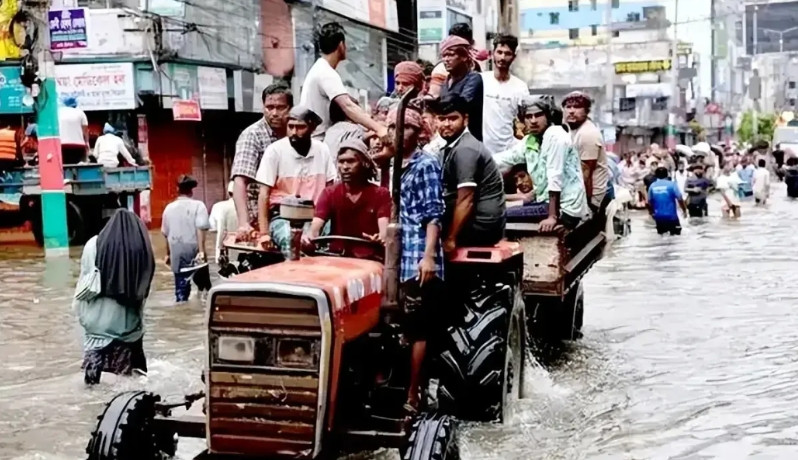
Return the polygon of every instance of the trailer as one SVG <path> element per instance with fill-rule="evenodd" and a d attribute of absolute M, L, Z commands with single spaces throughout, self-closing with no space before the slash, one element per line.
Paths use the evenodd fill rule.
<path fill-rule="evenodd" d="M 150 166 L 139 166 L 108 168 L 98 164 L 78 164 L 76 165 L 64 165 L 64 190 L 67 200 L 67 222 L 70 245 L 80 245 L 100 230 L 114 211 L 119 208 L 133 209 L 140 193 L 152 187 L 152 172 Z M 0 226 L 6 227 L 18 226 L 30 221 L 34 238 L 39 245 L 43 245 L 40 174 L 37 167 L 23 167 L 0 172 L 0 200 L 6 205 L 0 209 Z"/>

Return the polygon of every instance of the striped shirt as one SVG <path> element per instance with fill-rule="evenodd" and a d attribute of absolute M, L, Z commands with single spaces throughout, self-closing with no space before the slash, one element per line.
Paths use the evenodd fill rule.
<path fill-rule="evenodd" d="M 257 171 L 256 178 L 257 182 L 272 188 L 270 196 L 270 205 L 277 205 L 287 196 L 311 200 L 315 203 L 329 182 L 334 181 L 337 177 L 337 169 L 327 146 L 322 142 L 313 140 L 307 156 L 301 156 L 291 145 L 288 138 L 284 138 L 269 145 L 266 149 Z"/>

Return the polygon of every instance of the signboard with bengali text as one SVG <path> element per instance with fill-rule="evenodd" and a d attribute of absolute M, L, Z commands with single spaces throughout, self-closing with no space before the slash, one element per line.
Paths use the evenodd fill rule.
<path fill-rule="evenodd" d="M 75 97 L 78 102 L 78 107 L 84 111 L 117 110 L 128 110 L 136 108 L 136 102 L 133 63 L 105 63 L 103 64 L 63 64 L 55 66 L 56 84 L 59 99 L 66 97 Z"/>
<path fill-rule="evenodd" d="M 666 71 L 671 70 L 672 62 L 669 58 L 664 60 L 635 61 L 631 62 L 619 62 L 614 64 L 616 74 L 627 74 L 642 73 Z"/>

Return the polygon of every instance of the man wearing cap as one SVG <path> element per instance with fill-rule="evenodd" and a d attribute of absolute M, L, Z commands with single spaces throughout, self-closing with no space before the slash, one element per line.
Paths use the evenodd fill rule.
<path fill-rule="evenodd" d="M 88 160 L 90 145 L 89 141 L 88 122 L 85 112 L 78 108 L 78 100 L 74 97 L 70 96 L 63 99 L 63 105 L 58 108 L 59 135 L 61 143 L 62 159 L 63 164 L 76 164 Z"/>
<path fill-rule="evenodd" d="M 465 127 L 469 124 L 468 103 L 459 95 L 450 95 L 429 103 L 436 115 L 439 134 L 446 141 L 446 145 L 442 150 L 442 161 L 444 196 L 446 204 L 446 212 L 443 226 L 445 230 L 444 251 L 450 253 L 460 246 L 493 246 L 503 237 L 505 221 L 505 199 L 502 179 L 496 164 L 483 144 L 472 135 Z"/>
<path fill-rule="evenodd" d="M 96 139 L 94 151 L 94 156 L 98 163 L 107 168 L 114 168 L 120 166 L 119 155 L 132 166 L 138 164 L 126 147 L 124 142 L 116 133 L 116 129 L 109 123 L 105 123 L 102 135 Z"/>
<path fill-rule="evenodd" d="M 580 156 L 587 200 L 591 210 L 603 220 L 604 211 L 608 203 L 607 190 L 610 174 L 607 157 L 601 132 L 588 116 L 592 105 L 591 98 L 578 90 L 566 95 L 562 102 L 566 122 L 570 128 L 573 144 Z M 604 228 L 602 223 L 599 228 Z"/>
<path fill-rule="evenodd" d="M 413 61 L 404 61 L 397 64 L 394 68 L 395 93 L 400 96 L 403 95 L 414 87 L 418 92 L 418 96 L 421 97 L 424 95 L 425 85 L 425 77 L 423 68 L 417 63 Z"/>
<path fill-rule="evenodd" d="M 212 206 L 209 219 L 210 230 L 217 233 L 216 237 L 215 254 L 215 260 L 218 262 L 220 256 L 225 233 L 237 231 L 237 216 L 233 197 L 234 189 L 234 183 L 230 181 L 227 188 L 228 199 L 216 203 Z M 236 260 L 232 256 L 231 260 Z"/>
<path fill-rule="evenodd" d="M 260 185 L 260 193 L 258 205 L 259 243 L 265 248 L 277 247 L 286 257 L 290 257 L 290 227 L 287 221 L 279 218 L 279 205 L 285 197 L 295 197 L 316 202 L 326 186 L 331 184 L 337 178 L 337 172 L 328 148 L 324 143 L 312 138 L 312 134 L 321 121 L 320 117 L 310 109 L 301 105 L 295 107 L 289 112 L 286 137 L 268 146 L 257 170 L 256 180 Z"/>
<path fill-rule="evenodd" d="M 171 265 L 175 280 L 175 296 L 177 302 L 184 302 L 188 301 L 191 289 L 191 274 L 181 273 L 181 269 L 191 267 L 197 260 L 206 261 L 205 249 L 206 239 L 206 232 L 210 227 L 208 213 L 204 203 L 193 198 L 193 191 L 198 182 L 192 177 L 184 174 L 178 178 L 178 198 L 166 206 L 162 216 L 162 233 L 168 242 L 166 246 L 167 252 L 165 263 Z"/>
<path fill-rule="evenodd" d="M 370 183 L 376 172 L 376 166 L 369 155 L 367 146 L 360 139 L 347 139 L 340 144 L 337 154 L 337 167 L 341 182 L 326 187 L 316 202 L 315 215 L 309 231 L 303 238 L 303 245 L 311 245 L 313 239 L 319 236 L 325 223 L 330 222 L 330 234 L 335 235 L 362 238 L 383 242 L 390 217 L 392 204 L 390 194 L 386 189 Z"/>
<path fill-rule="evenodd" d="M 489 58 L 489 53 L 485 50 L 478 50 L 474 47 L 473 30 L 470 24 L 466 23 L 455 23 L 450 28 L 448 32 L 448 36 L 457 36 L 466 40 L 469 44 L 469 53 L 471 57 L 471 67 L 477 72 L 481 72 L 482 69 L 477 61 L 483 61 Z M 429 96 L 433 99 L 441 96 L 441 90 L 447 79 L 449 74 L 443 62 L 440 62 L 434 66 L 430 73 L 430 80 L 428 90 Z"/>
<path fill-rule="evenodd" d="M 517 212 L 522 213 L 518 217 L 547 217 L 540 222 L 540 230 L 544 232 L 552 231 L 559 223 L 568 228 L 575 228 L 587 213 L 587 206 L 583 178 L 579 156 L 573 146 L 570 135 L 562 127 L 562 112 L 555 106 L 553 96 L 532 97 L 528 96 L 523 99 L 518 111 L 519 118 L 524 122 L 527 135 L 511 149 L 494 155 L 494 159 L 504 173 L 508 173 L 514 165 L 525 164 L 534 184 L 535 202 L 519 208 L 511 208 L 510 217 Z"/>
<path fill-rule="evenodd" d="M 482 142 L 483 98 L 483 83 L 481 75 L 473 70 L 469 51 L 471 44 L 465 39 L 451 34 L 440 44 L 441 56 L 444 64 L 449 74 L 441 89 L 440 95 L 442 99 L 452 95 L 458 95 L 466 101 L 466 110 L 468 117 L 468 129 L 473 137 Z"/>
<path fill-rule="evenodd" d="M 664 167 L 657 167 L 655 171 L 656 181 L 649 187 L 647 195 L 647 206 L 650 213 L 655 221 L 658 234 L 662 235 L 668 233 L 671 235 L 680 235 L 682 230 L 677 211 L 677 202 L 686 218 L 688 211 L 680 191 L 676 183 L 668 178 L 668 169 Z"/>

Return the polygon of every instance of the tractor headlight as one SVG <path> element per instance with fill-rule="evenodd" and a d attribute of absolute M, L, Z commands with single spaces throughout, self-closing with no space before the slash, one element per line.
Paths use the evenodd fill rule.
<path fill-rule="evenodd" d="M 240 363 L 253 363 L 255 360 L 255 339 L 251 337 L 235 336 L 219 336 L 218 341 L 217 356 L 219 360 Z"/>
<path fill-rule="evenodd" d="M 315 368 L 315 357 L 316 351 L 311 341 L 302 339 L 279 339 L 277 343 L 277 365 L 280 367 L 286 367 L 310 369 Z"/>

